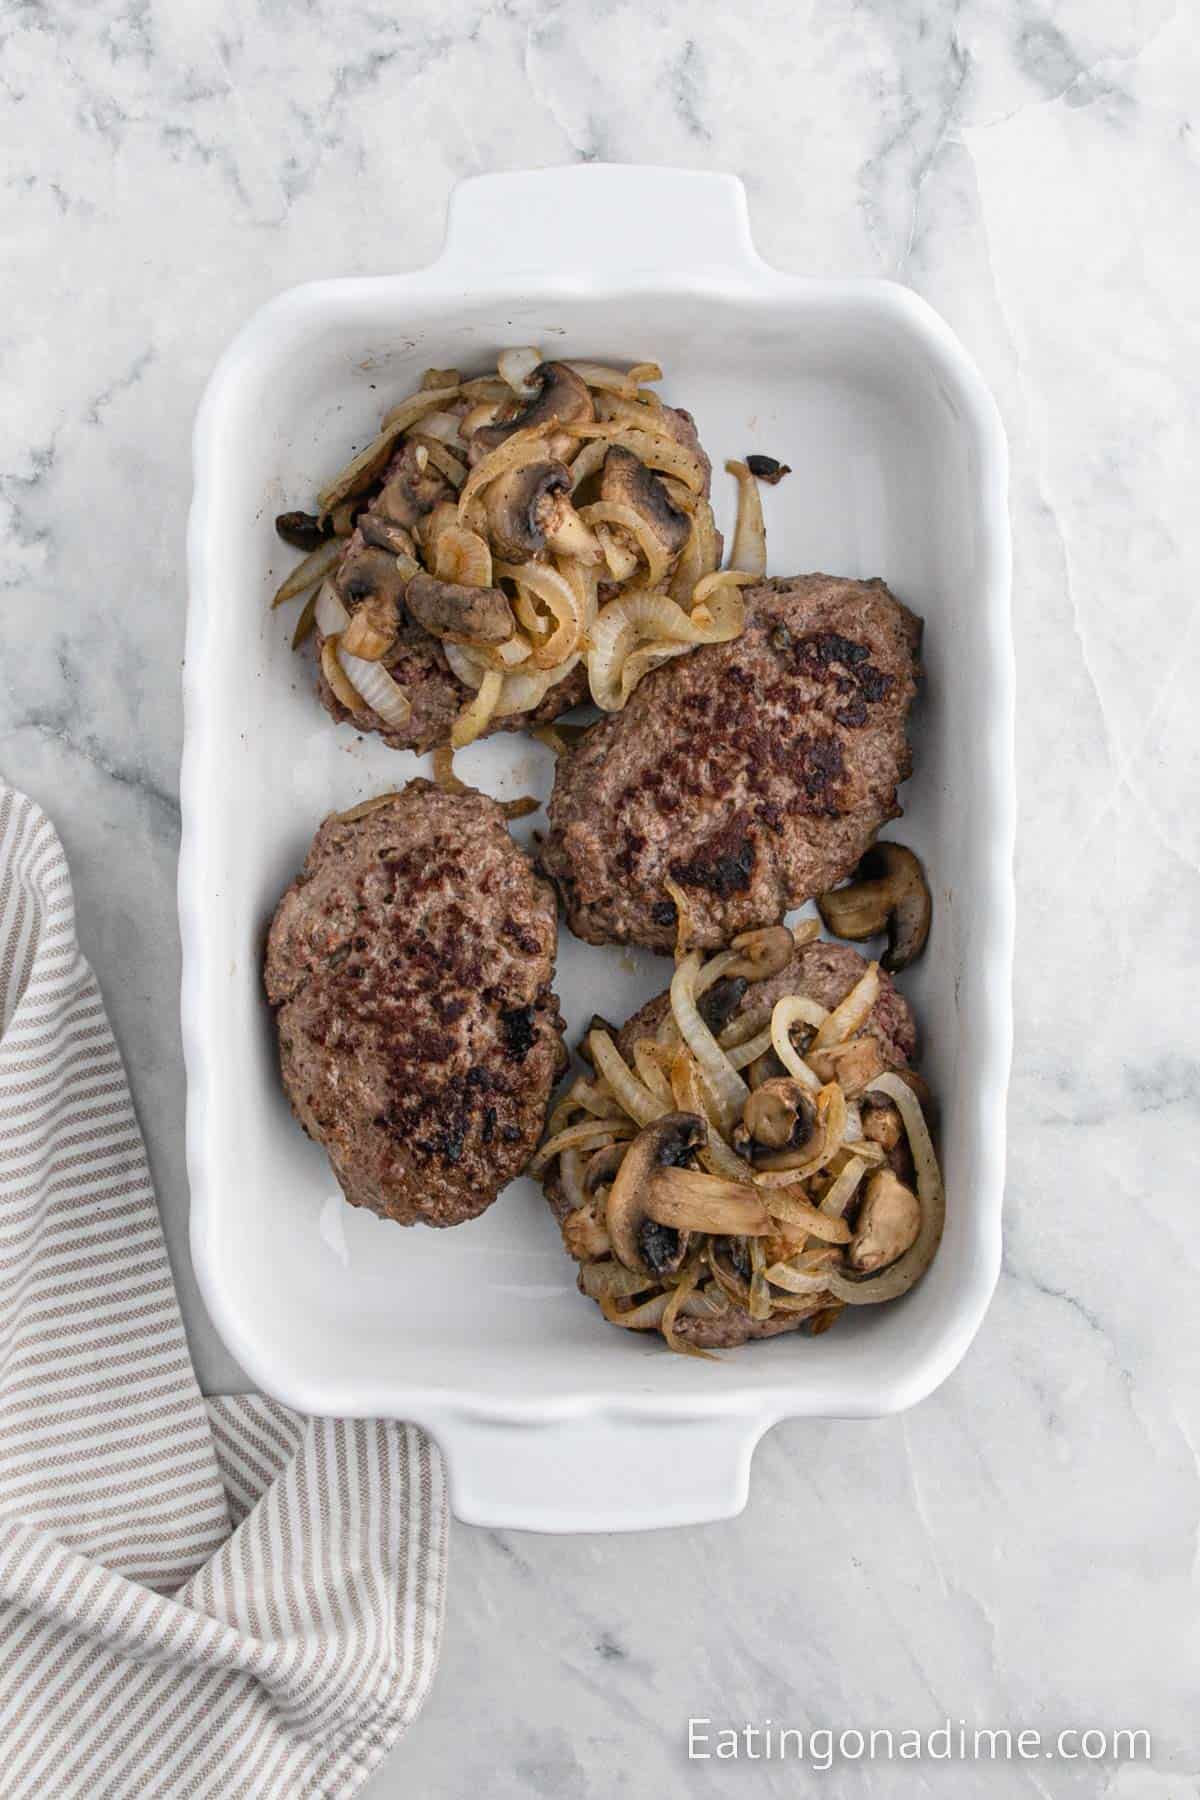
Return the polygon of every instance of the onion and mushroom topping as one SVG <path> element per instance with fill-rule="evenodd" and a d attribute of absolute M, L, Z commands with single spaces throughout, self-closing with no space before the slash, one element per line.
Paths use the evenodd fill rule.
<path fill-rule="evenodd" d="M 816 935 L 813 925 L 748 932 L 703 962 L 695 952 L 681 955 L 662 1022 L 622 1053 L 615 1030 L 595 1017 L 585 1038 L 589 1073 L 575 1081 L 555 1107 L 531 1171 L 559 1188 L 569 1207 L 563 1222 L 564 1245 L 580 1266 L 580 1285 L 612 1322 L 627 1329 L 659 1331 L 673 1350 L 704 1355 L 679 1327 L 679 1319 L 803 1320 L 812 1334 L 828 1329 L 846 1306 L 877 1304 L 906 1294 L 934 1260 L 945 1220 L 942 1181 L 923 1107 L 924 1082 L 911 1069 L 887 1067 L 871 1020 L 880 989 L 879 965 L 871 964 L 832 1011 L 799 992 L 756 1006 L 753 987 L 786 969 L 795 946 Z M 760 1064 L 769 1070 L 759 1080 L 744 1079 Z"/>
<path fill-rule="evenodd" d="M 307 597 L 293 641 L 298 647 L 317 626 L 325 679 L 356 722 L 400 729 L 413 707 L 393 675 L 413 624 L 442 641 L 453 673 L 468 691 L 450 737 L 455 747 L 535 707 L 583 661 L 593 699 L 605 710 L 620 710 L 646 674 L 698 645 L 728 641 L 744 629 L 741 589 L 765 570 L 765 542 L 753 479 L 739 463 L 739 522 L 729 568 L 719 568 L 721 542 L 708 498 L 709 468 L 688 415 L 675 412 L 647 385 L 663 378 L 658 364 L 644 361 L 623 370 L 588 361 L 548 361 L 532 346 L 504 350 L 494 372 L 466 378 L 456 369 L 427 369 L 416 390 L 386 412 L 381 430 L 318 494 L 313 512 L 282 512 L 276 523 L 282 539 L 307 553 L 278 588 L 273 604 Z M 317 593 L 332 574 L 340 615 Z M 357 625 L 354 616 L 370 601 L 371 618 Z"/>
<path fill-rule="evenodd" d="M 824 923 L 834 935 L 857 942 L 888 932 L 888 949 L 881 958 L 881 966 L 893 974 L 909 965 L 925 948 L 931 921 L 931 898 L 921 865 L 914 852 L 897 842 L 878 842 L 867 850 L 847 885 L 824 894 L 816 901 Z"/>

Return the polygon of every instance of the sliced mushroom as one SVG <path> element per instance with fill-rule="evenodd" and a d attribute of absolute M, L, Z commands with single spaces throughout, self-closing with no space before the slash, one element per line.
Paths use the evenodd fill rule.
<path fill-rule="evenodd" d="M 493 549 L 502 560 L 523 561 L 548 547 L 589 563 L 597 563 L 602 553 L 595 537 L 576 512 L 569 497 L 572 476 L 564 463 L 549 459 L 510 471 L 490 484 L 487 493 L 486 509 Z"/>
<path fill-rule="evenodd" d="M 869 1034 L 862 1034 L 843 1043 L 810 1052 L 808 1060 L 810 1066 L 823 1082 L 836 1081 L 848 1098 L 861 1093 L 886 1067 L 877 1038 Z"/>
<path fill-rule="evenodd" d="M 904 1136 L 903 1123 L 898 1109 L 893 1102 L 882 1097 L 865 1094 L 861 1102 L 861 1112 L 864 1138 L 888 1152 L 894 1150 Z"/>
<path fill-rule="evenodd" d="M 404 596 L 407 579 L 395 556 L 384 550 L 369 546 L 357 550 L 351 549 L 343 559 L 334 578 L 334 586 L 350 612 L 369 600 L 398 607 Z"/>
<path fill-rule="evenodd" d="M 381 661 L 396 642 L 399 624 L 399 609 L 394 597 L 386 593 L 375 593 L 362 602 L 354 612 L 341 638 L 341 647 L 348 653 L 367 661 Z"/>
<path fill-rule="evenodd" d="M 795 1080 L 786 1077 L 768 1080 L 752 1091 L 743 1110 L 742 1124 L 747 1137 L 754 1145 L 773 1152 L 801 1148 L 812 1135 L 817 1123 L 816 1107 L 811 1092 Z"/>
<path fill-rule="evenodd" d="M 357 523 L 365 543 L 374 547 L 385 550 L 396 556 L 405 556 L 416 561 L 416 546 L 408 529 L 387 519 L 371 510 L 359 515 Z"/>
<path fill-rule="evenodd" d="M 372 503 L 371 510 L 379 519 L 412 530 L 439 502 L 452 496 L 453 490 L 450 483 L 429 461 L 423 446 L 406 443 L 388 468 L 386 481 Z"/>
<path fill-rule="evenodd" d="M 620 445 L 613 445 L 607 452 L 603 466 L 600 491 L 601 500 L 628 506 L 636 512 L 653 534 L 668 559 L 674 559 L 686 545 L 691 532 L 691 520 L 686 513 L 674 505 L 663 482 L 632 452 Z"/>
<path fill-rule="evenodd" d="M 917 1238 L 921 1223 L 921 1206 L 917 1196 L 897 1178 L 891 1170 L 885 1168 L 874 1172 L 867 1184 L 865 1198 L 860 1209 L 853 1237 L 847 1251 L 847 1259 L 851 1267 L 862 1273 L 873 1273 L 893 1263 L 908 1250 Z"/>
<path fill-rule="evenodd" d="M 897 843 L 885 842 L 872 845 L 860 862 L 848 885 L 819 897 L 817 904 L 826 927 L 839 937 L 858 942 L 887 931 L 889 948 L 880 960 L 883 967 L 893 973 L 903 969 L 918 956 L 926 944 L 931 918 L 931 898 L 920 863 L 912 851 Z"/>
<path fill-rule="evenodd" d="M 471 639 L 479 643 L 498 644 L 513 636 L 515 621 L 507 598 L 500 589 L 475 587 L 439 581 L 421 570 L 408 583 L 404 601 L 412 617 L 433 636 Z"/>
<path fill-rule="evenodd" d="M 308 552 L 317 548 L 331 533 L 317 516 L 299 511 L 293 511 L 279 514 L 275 521 L 275 529 L 282 540 L 295 548 Z"/>
<path fill-rule="evenodd" d="M 529 385 L 536 390 L 534 398 L 504 421 L 481 427 L 472 436 L 472 452 L 493 450 L 515 431 L 521 429 L 589 422 L 595 418 L 593 401 L 587 386 L 566 364 L 559 362 L 543 362 L 533 369 L 528 377 Z M 562 446 L 569 453 L 572 441 L 568 437 Z M 552 446 L 557 450 L 560 446 L 552 438 Z"/>
<path fill-rule="evenodd" d="M 662 1275 L 675 1272 L 682 1264 L 689 1246 L 686 1234 L 651 1220 L 644 1203 L 655 1174 L 661 1169 L 686 1166 L 708 1139 L 708 1124 L 694 1113 L 669 1113 L 645 1127 L 630 1144 L 609 1192 L 606 1213 L 607 1229 L 615 1255 L 628 1269 Z"/>

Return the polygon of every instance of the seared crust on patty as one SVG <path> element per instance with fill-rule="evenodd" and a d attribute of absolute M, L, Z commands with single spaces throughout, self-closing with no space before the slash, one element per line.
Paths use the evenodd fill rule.
<path fill-rule="evenodd" d="M 847 995 L 865 972 L 868 964 L 857 952 L 843 944 L 815 941 L 798 949 L 782 971 L 762 982 L 750 985 L 729 1019 L 751 1012 L 767 1019 L 776 1002 L 786 994 L 803 994 L 830 1011 Z M 674 1327 L 677 1336 L 699 1348 L 722 1349 L 795 1330 L 829 1304 L 827 1295 L 816 1294 L 811 1309 L 759 1322 L 734 1309 L 714 1319 L 680 1315 Z M 881 970 L 879 995 L 864 1030 L 876 1038 L 887 1067 L 905 1069 L 916 1052 L 916 1031 L 911 1009 L 889 976 Z M 627 1061 L 631 1063 L 634 1042 L 653 1035 L 671 1002 L 666 991 L 646 1003 L 617 1033 L 617 1046 Z M 545 1186 L 546 1199 L 560 1225 L 570 1212 L 554 1165 Z M 898 1161 L 902 1178 L 907 1176 L 904 1151 Z"/>
<path fill-rule="evenodd" d="M 645 677 L 622 712 L 603 719 L 558 763 L 541 866 L 559 887 L 572 931 L 591 943 L 626 942 L 664 950 L 674 946 L 677 914 L 663 883 L 670 877 L 688 896 L 694 945 L 717 948 L 742 930 L 774 923 L 790 908 L 829 888 L 850 872 L 883 823 L 899 815 L 897 788 L 911 770 L 904 723 L 915 692 L 920 623 L 879 581 L 857 582 L 816 574 L 769 582 L 745 592 L 747 627 L 739 640 L 695 650 Z"/>
<path fill-rule="evenodd" d="M 557 928 L 553 895 L 508 833 L 500 806 L 482 794 L 449 795 L 420 779 L 378 809 L 353 822 L 330 817 L 320 827 L 297 879 L 282 897 L 269 933 L 265 973 L 268 998 L 276 1010 L 283 1082 L 304 1130 L 324 1146 L 348 1201 L 405 1224 L 452 1225 L 480 1214 L 526 1165 L 542 1133 L 549 1094 L 566 1061 L 553 975 Z"/>

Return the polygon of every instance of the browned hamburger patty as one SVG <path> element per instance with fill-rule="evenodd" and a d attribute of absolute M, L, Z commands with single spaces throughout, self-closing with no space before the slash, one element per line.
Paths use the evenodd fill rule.
<path fill-rule="evenodd" d="M 831 1011 L 851 990 L 867 969 L 867 962 L 848 946 L 817 940 L 797 950 L 784 970 L 762 982 L 748 985 L 740 1001 L 725 1014 L 725 1023 L 750 1009 L 767 1019 L 775 1003 L 786 994 L 801 993 Z M 681 1315 L 674 1324 L 677 1336 L 701 1348 L 720 1349 L 794 1330 L 828 1304 L 828 1297 L 816 1294 L 810 1311 L 759 1322 L 734 1309 L 712 1320 Z M 911 1009 L 888 975 L 881 970 L 879 995 L 865 1028 L 877 1041 L 887 1067 L 905 1069 L 916 1052 L 916 1031 Z M 645 1005 L 623 1025 L 617 1036 L 618 1048 L 629 1063 L 636 1039 L 653 1036 L 671 1001 L 666 990 Z M 560 1226 L 570 1209 L 557 1179 L 557 1164 L 545 1187 L 546 1198 Z M 902 1179 L 911 1179 L 906 1150 L 900 1157 L 893 1156 Z"/>
<path fill-rule="evenodd" d="M 419 779 L 381 808 L 351 823 L 331 816 L 319 828 L 300 874 L 279 903 L 269 934 L 265 973 L 267 996 L 276 1010 L 283 1081 L 300 1123 L 325 1148 L 348 1201 L 405 1224 L 453 1225 L 480 1214 L 526 1165 L 542 1134 L 549 1094 L 566 1061 L 553 976 L 557 926 L 553 894 L 509 835 L 499 805 L 481 794 L 450 795 Z"/>
<path fill-rule="evenodd" d="M 747 627 L 738 641 L 697 649 L 645 677 L 623 711 L 601 720 L 557 766 L 541 866 L 559 887 L 573 932 L 592 943 L 620 942 L 667 950 L 676 940 L 676 910 L 663 884 L 669 876 L 688 894 L 693 942 L 707 949 L 725 945 L 738 931 L 775 922 L 790 908 L 829 888 L 850 872 L 883 823 L 899 814 L 895 792 L 912 767 L 904 723 L 915 691 L 921 623 L 878 580 L 859 582 L 817 574 L 771 581 L 746 592 Z"/>

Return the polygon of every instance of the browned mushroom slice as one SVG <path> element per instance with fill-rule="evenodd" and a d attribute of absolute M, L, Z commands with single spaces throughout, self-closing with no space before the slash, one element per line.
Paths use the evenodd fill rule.
<path fill-rule="evenodd" d="M 661 1275 L 675 1272 L 683 1263 L 687 1250 L 687 1237 L 674 1228 L 654 1223 L 645 1208 L 645 1196 L 655 1174 L 662 1168 L 684 1166 L 707 1141 L 708 1126 L 698 1115 L 672 1112 L 647 1125 L 629 1145 L 608 1195 L 606 1225 L 614 1253 L 627 1269 Z"/>
<path fill-rule="evenodd" d="M 851 1267 L 862 1273 L 873 1273 L 897 1261 L 917 1239 L 921 1224 L 921 1205 L 916 1195 L 898 1179 L 890 1169 L 880 1169 L 870 1177 L 846 1257 Z"/>
<path fill-rule="evenodd" d="M 440 472 L 420 454 L 421 447 L 407 442 L 388 467 L 384 485 L 371 504 L 371 512 L 380 520 L 412 530 L 439 502 L 453 498 L 453 488 Z"/>
<path fill-rule="evenodd" d="M 433 636 L 462 638 L 489 644 L 503 643 L 514 634 L 515 622 L 508 600 L 500 589 L 475 587 L 439 581 L 422 571 L 415 575 L 406 586 L 405 601 L 410 615 Z"/>
<path fill-rule="evenodd" d="M 849 884 L 819 897 L 817 902 L 824 924 L 837 936 L 858 942 L 888 931 L 888 949 L 880 960 L 883 967 L 893 974 L 907 966 L 925 947 L 931 919 L 931 898 L 920 863 L 912 851 L 897 843 L 883 842 L 873 845 L 862 858 Z"/>
<path fill-rule="evenodd" d="M 359 514 L 357 523 L 365 543 L 374 547 L 385 550 L 396 556 L 404 556 L 416 560 L 416 546 L 409 530 L 372 510 Z"/>
<path fill-rule="evenodd" d="M 395 556 L 386 551 L 367 545 L 357 548 L 352 545 L 343 559 L 334 578 L 334 586 L 350 611 L 368 600 L 389 602 L 397 608 L 404 597 L 407 579 Z"/>
<path fill-rule="evenodd" d="M 326 527 L 317 516 L 300 511 L 290 511 L 278 515 L 275 521 L 275 529 L 282 540 L 293 547 L 308 552 L 316 549 L 331 533 L 331 529 Z"/>
<path fill-rule="evenodd" d="M 778 485 L 781 480 L 792 472 L 790 466 L 782 463 L 776 459 L 762 454 L 751 454 L 746 456 L 745 463 L 751 474 L 760 481 L 772 486 Z"/>
<path fill-rule="evenodd" d="M 754 1088 L 745 1104 L 740 1124 L 734 1129 L 733 1146 L 738 1153 L 753 1160 L 761 1157 L 763 1153 L 798 1150 L 808 1142 L 816 1129 L 817 1112 L 813 1094 L 800 1083 L 786 1076 L 766 1080 Z"/>
<path fill-rule="evenodd" d="M 549 459 L 521 466 L 497 478 L 487 489 L 486 511 L 493 550 L 500 559 L 517 563 L 537 554 L 548 547 L 592 564 L 600 560 L 600 547 L 569 501 L 571 475 L 565 464 Z"/>
<path fill-rule="evenodd" d="M 673 503 L 663 481 L 632 452 L 620 445 L 612 445 L 606 454 L 601 477 L 600 497 L 603 502 L 627 506 L 637 513 L 659 544 L 665 557 L 669 560 L 677 556 L 687 543 L 691 530 L 691 521 L 688 515 Z"/>
<path fill-rule="evenodd" d="M 593 401 L 587 386 L 568 365 L 558 362 L 544 362 L 533 369 L 528 378 L 530 386 L 536 389 L 536 397 L 519 409 L 507 420 L 482 427 L 475 432 L 472 441 L 472 450 L 493 450 L 516 430 L 549 426 L 552 422 L 561 425 L 589 422 L 595 418 Z"/>

